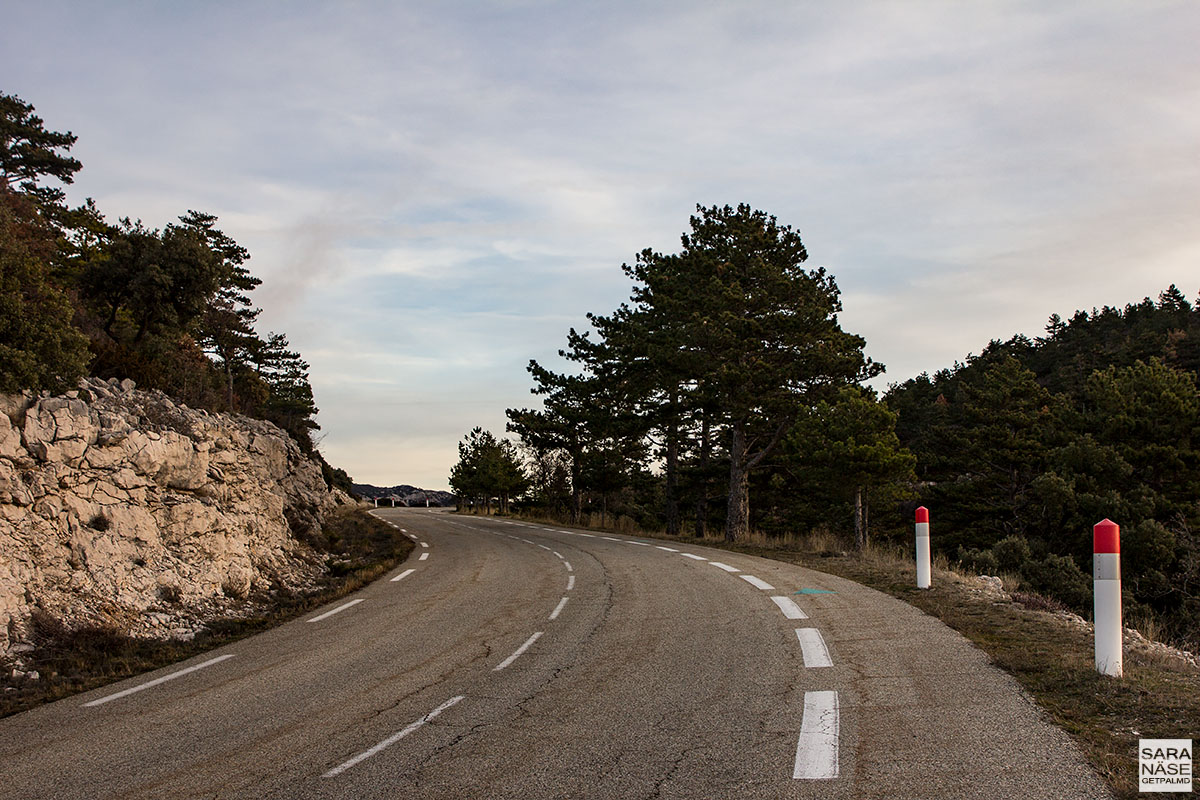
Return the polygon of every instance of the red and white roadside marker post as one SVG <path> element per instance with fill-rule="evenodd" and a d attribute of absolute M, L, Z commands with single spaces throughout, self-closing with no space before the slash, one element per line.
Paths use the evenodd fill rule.
<path fill-rule="evenodd" d="M 917 587 L 921 589 L 928 589 L 931 585 L 931 553 L 929 519 L 929 512 L 926 507 L 922 506 L 916 509 L 915 537 L 916 545 L 916 555 Z"/>
<path fill-rule="evenodd" d="M 1114 677 L 1122 677 L 1123 672 L 1121 580 L 1120 573 L 1120 532 L 1117 524 L 1107 518 L 1094 526 L 1094 628 L 1096 669 L 1102 674 Z"/>

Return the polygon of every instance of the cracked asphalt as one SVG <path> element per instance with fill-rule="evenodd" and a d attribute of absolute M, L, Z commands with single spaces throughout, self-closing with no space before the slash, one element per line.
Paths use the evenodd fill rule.
<path fill-rule="evenodd" d="M 5 798 L 645 798 L 1106 798 L 1111 796 L 1064 733 L 1051 725 L 1012 681 L 958 634 L 906 604 L 856 584 L 789 564 L 690 546 L 677 549 L 736 567 L 738 575 L 658 546 L 630 546 L 634 540 L 425 510 L 380 509 L 378 515 L 430 545 L 378 582 L 305 618 L 165 669 L 0 721 L 0 797 Z M 833 777 L 814 780 L 792 778 L 807 692 L 838 692 Z M 829 649 L 833 667 L 806 668 L 795 631 L 799 627 L 817 628 Z M 810 618 L 786 620 L 771 595 L 793 597 Z M 145 684 L 222 655 L 232 657 L 152 685 Z M 494 669 L 538 632 L 542 635 L 500 672 Z M 352 599 L 363 601 L 318 622 L 307 621 Z M 92 708 L 83 705 L 138 686 L 143 688 Z M 738 578 L 753 575 L 775 587 L 768 592 Z M 570 598 L 554 620 L 548 618 L 564 597 Z M 797 595 L 804 588 L 831 594 Z"/>

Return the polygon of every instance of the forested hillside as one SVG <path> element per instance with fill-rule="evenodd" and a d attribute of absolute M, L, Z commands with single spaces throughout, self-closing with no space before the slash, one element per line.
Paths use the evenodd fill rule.
<path fill-rule="evenodd" d="M 839 327 L 840 296 L 833 275 L 801 267 L 807 255 L 797 233 L 759 210 L 699 207 L 678 254 L 644 251 L 623 271 L 635 282 L 630 301 L 608 315 L 588 314 L 589 330 L 568 332 L 562 371 L 531 361 L 529 368 L 541 408 L 508 409 L 509 431 L 519 435 L 527 467 L 520 473 L 511 444 L 477 428 L 463 441 L 453 481 L 481 503 L 517 496 L 527 480 L 523 504 L 576 521 L 586 520 L 700 535 L 723 526 L 727 540 L 824 530 L 843 540 L 845 549 L 863 549 L 873 537 L 907 544 L 912 534 L 912 510 L 920 503 L 932 509 L 935 550 L 971 570 L 1009 575 L 1023 587 L 1090 614 L 1091 527 L 1106 516 L 1120 523 L 1128 617 L 1153 623 L 1167 637 L 1200 645 L 1196 619 L 1200 618 L 1200 313 L 1174 285 L 1154 300 L 1051 319 L 1044 337 L 996 342 L 951 368 L 893 385 L 882 399 L 862 383 L 883 370 L 863 354 L 865 341 Z"/>
<path fill-rule="evenodd" d="M 991 343 L 981 354 L 931 376 L 923 375 L 890 389 L 885 401 L 898 415 L 897 431 L 902 443 L 916 456 L 920 498 L 933 510 L 938 546 L 979 571 L 1016 573 L 1027 588 L 1053 595 L 1083 612 L 1091 605 L 1092 525 L 1107 516 L 1122 525 L 1122 564 L 1128 612 L 1134 619 L 1151 613 L 1172 637 L 1200 644 L 1200 401 L 1200 313 L 1174 285 L 1154 300 L 1075 314 L 1068 322 L 1052 316 L 1044 337 Z"/>
<path fill-rule="evenodd" d="M 47 129 L 33 107 L 13 94 L 0 98 L 0 391 L 60 389 L 87 375 L 133 379 L 142 387 L 160 389 L 192 407 L 218 411 L 234 411 L 272 421 L 290 433 L 306 453 L 314 453 L 311 433 L 318 427 L 306 362 L 291 348 L 284 333 L 261 334 L 254 328 L 259 312 L 249 295 L 262 282 L 247 269 L 250 253 L 219 229 L 215 216 L 190 210 L 160 229 L 126 218 L 111 223 L 91 201 L 69 208 L 62 185 L 70 184 L 83 165 L 69 154 L 76 136 Z M 326 466 L 326 478 L 349 490 L 349 477 Z"/>

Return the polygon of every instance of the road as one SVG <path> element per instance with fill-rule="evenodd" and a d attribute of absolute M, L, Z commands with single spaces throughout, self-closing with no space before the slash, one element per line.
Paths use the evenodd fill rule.
<path fill-rule="evenodd" d="M 718 550 L 427 510 L 381 509 L 376 513 L 419 543 L 409 560 L 361 591 L 286 625 L 173 666 L 0 721 L 0 798 L 113 798 L 841 798 L 1105 798 L 1111 796 L 1064 733 L 1050 724 L 1013 682 L 961 636 L 906 604 L 857 584 L 796 566 Z"/>

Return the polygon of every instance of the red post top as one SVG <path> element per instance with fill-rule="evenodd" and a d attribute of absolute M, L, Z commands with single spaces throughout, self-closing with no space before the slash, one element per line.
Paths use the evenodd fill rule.
<path fill-rule="evenodd" d="M 1117 524 L 1106 518 L 1094 526 L 1094 553 L 1120 553 L 1120 530 Z"/>
<path fill-rule="evenodd" d="M 925 506 L 921 506 L 916 509 L 916 523 L 929 523 L 929 511 Z"/>

